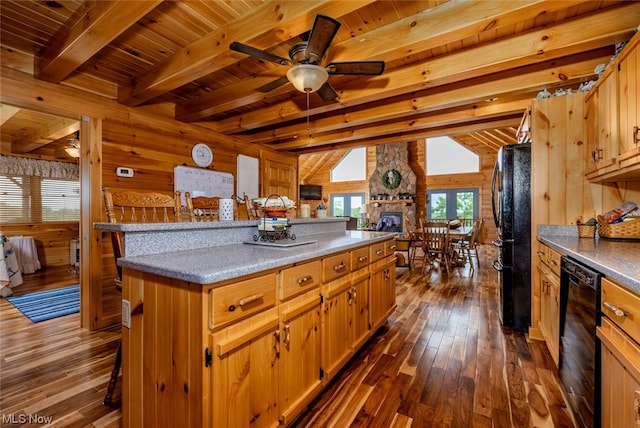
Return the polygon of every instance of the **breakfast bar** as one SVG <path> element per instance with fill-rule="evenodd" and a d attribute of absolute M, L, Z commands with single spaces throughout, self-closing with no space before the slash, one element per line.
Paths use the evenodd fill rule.
<path fill-rule="evenodd" d="M 254 240 L 257 222 L 219 222 L 211 224 L 95 224 L 94 228 L 125 233 L 125 256 L 117 261 L 123 268 L 123 427 L 147 426 L 230 427 L 248 426 L 260 419 L 260 426 L 287 426 L 384 322 L 395 309 L 395 233 L 345 230 L 346 218 L 292 220 L 297 239 L 281 243 L 269 242 L 262 245 Z"/>

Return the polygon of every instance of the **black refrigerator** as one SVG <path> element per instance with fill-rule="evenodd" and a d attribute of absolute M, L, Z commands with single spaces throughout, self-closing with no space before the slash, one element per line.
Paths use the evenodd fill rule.
<path fill-rule="evenodd" d="M 531 177 L 531 143 L 520 144 L 503 146 L 498 153 L 498 159 L 494 169 L 492 183 L 492 207 L 494 220 L 498 231 L 498 239 L 492 242 L 498 249 L 498 257 L 492 265 L 498 271 L 499 313 L 501 323 L 515 331 L 526 332 L 531 322 L 531 195 L 530 191 Z"/>

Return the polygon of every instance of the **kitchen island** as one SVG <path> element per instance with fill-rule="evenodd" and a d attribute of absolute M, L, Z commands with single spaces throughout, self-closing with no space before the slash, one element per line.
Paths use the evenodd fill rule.
<path fill-rule="evenodd" d="M 192 224 L 138 225 L 95 224 L 97 229 L 125 232 L 125 257 L 117 261 L 123 270 L 123 427 L 161 426 L 270 427 L 288 425 L 384 322 L 395 309 L 395 233 L 356 231 L 345 231 L 346 219 L 292 221 L 300 245 L 285 248 L 244 244 L 253 238 L 257 222 L 231 222 L 197 227 Z"/>

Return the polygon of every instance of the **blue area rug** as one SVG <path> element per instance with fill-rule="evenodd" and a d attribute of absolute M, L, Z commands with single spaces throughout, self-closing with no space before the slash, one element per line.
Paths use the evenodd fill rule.
<path fill-rule="evenodd" d="M 66 287 L 38 292 L 30 293 L 22 296 L 12 297 L 5 299 L 31 320 L 35 323 L 79 312 L 80 298 L 80 289 L 79 285 L 75 285 Z"/>

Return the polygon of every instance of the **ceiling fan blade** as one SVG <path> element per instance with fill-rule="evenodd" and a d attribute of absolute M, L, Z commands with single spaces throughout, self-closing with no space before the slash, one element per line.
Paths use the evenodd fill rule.
<path fill-rule="evenodd" d="M 230 45 L 230 49 L 239 52 L 261 59 L 272 62 L 282 65 L 292 65 L 290 60 L 268 52 L 234 41 Z"/>
<path fill-rule="evenodd" d="M 308 42 L 305 55 L 307 59 L 316 64 L 320 62 L 341 25 L 340 22 L 327 16 L 318 14 L 315 19 Z"/>
<path fill-rule="evenodd" d="M 328 73 L 334 75 L 379 75 L 383 73 L 385 66 L 385 61 L 355 61 L 353 62 L 336 62 L 328 64 L 326 67 Z"/>
<path fill-rule="evenodd" d="M 325 82 L 320 88 L 317 92 L 324 101 L 331 101 L 339 97 L 338 96 L 338 95 L 331 85 L 327 82 Z"/>
<path fill-rule="evenodd" d="M 289 82 L 289 81 L 286 75 L 255 89 L 256 91 L 261 92 L 265 92 L 263 93 L 269 92 Z"/>

